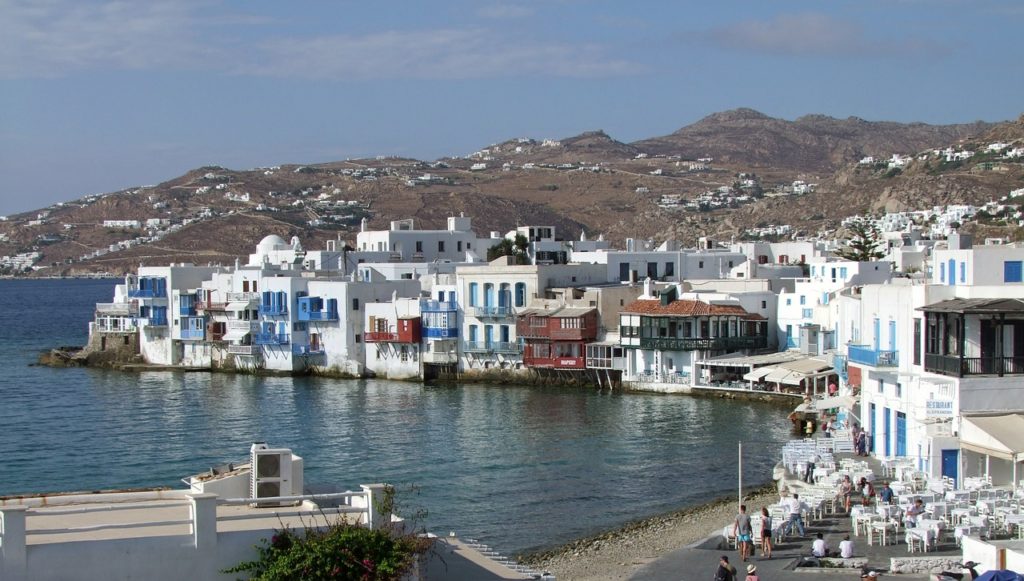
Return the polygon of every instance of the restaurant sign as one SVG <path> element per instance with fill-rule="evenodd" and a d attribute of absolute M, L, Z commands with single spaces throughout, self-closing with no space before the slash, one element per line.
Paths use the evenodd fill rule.
<path fill-rule="evenodd" d="M 938 400 L 931 399 L 926 400 L 925 415 L 926 417 L 935 418 L 950 418 L 954 416 L 954 402 L 950 400 Z"/>

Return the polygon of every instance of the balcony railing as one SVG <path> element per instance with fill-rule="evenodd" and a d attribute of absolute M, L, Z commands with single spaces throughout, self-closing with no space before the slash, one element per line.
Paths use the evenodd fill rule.
<path fill-rule="evenodd" d="M 458 310 L 458 303 L 454 301 L 420 300 L 420 308 L 422 313 L 437 312 L 454 312 Z"/>
<path fill-rule="evenodd" d="M 257 345 L 228 345 L 227 350 L 228 354 L 237 355 L 253 355 L 260 352 L 260 347 Z"/>
<path fill-rule="evenodd" d="M 649 338 L 641 337 L 639 347 L 643 349 L 650 349 L 682 351 L 705 350 L 722 350 L 755 349 L 764 348 L 767 344 L 767 338 L 762 336 L 740 336 L 738 337 L 701 338 L 671 338 L 667 337 Z"/>
<path fill-rule="evenodd" d="M 128 291 L 129 298 L 166 298 L 166 290 L 160 289 L 146 288 L 148 289 L 132 289 Z"/>
<path fill-rule="evenodd" d="M 306 345 L 292 344 L 292 353 L 295 355 L 318 355 L 324 353 L 324 349 L 322 345 Z"/>
<path fill-rule="evenodd" d="M 153 327 L 165 327 L 168 325 L 168 321 L 165 315 L 159 315 L 157 316 L 151 316 L 146 319 L 148 326 Z"/>
<path fill-rule="evenodd" d="M 96 314 L 100 315 L 117 316 L 138 316 L 138 305 L 133 303 L 96 303 Z"/>
<path fill-rule="evenodd" d="M 898 352 L 889 350 L 876 350 L 872 347 L 867 345 L 856 345 L 852 344 L 848 346 L 848 359 L 850 362 L 877 367 L 893 367 L 898 366 Z"/>
<path fill-rule="evenodd" d="M 424 363 L 433 364 L 450 364 L 458 362 L 458 354 L 453 351 L 443 351 L 439 352 L 431 351 L 421 353 L 421 358 Z"/>
<path fill-rule="evenodd" d="M 286 345 L 290 343 L 290 338 L 288 334 L 272 333 L 259 332 L 252 335 L 252 340 L 254 345 Z"/>
<path fill-rule="evenodd" d="M 524 365 L 528 367 L 534 367 L 560 369 L 582 369 L 586 368 L 586 361 L 585 357 L 556 356 L 552 357 L 530 357 L 524 356 Z"/>
<path fill-rule="evenodd" d="M 100 317 L 95 320 L 94 325 L 94 329 L 99 332 L 106 333 L 129 333 L 137 331 L 138 328 L 135 319 L 114 317 Z"/>
<path fill-rule="evenodd" d="M 298 316 L 298 321 L 338 321 L 339 316 L 337 311 L 299 311 Z"/>
<path fill-rule="evenodd" d="M 197 312 L 197 308 L 194 302 L 193 304 L 187 306 L 183 305 L 179 307 L 179 315 L 185 317 L 192 317 L 196 316 Z"/>
<path fill-rule="evenodd" d="M 261 304 L 259 308 L 260 315 L 275 316 L 287 315 L 288 311 L 288 308 L 286 304 Z"/>
<path fill-rule="evenodd" d="M 463 350 L 468 353 L 489 353 L 516 354 L 520 353 L 521 349 L 518 343 L 512 342 L 497 342 L 475 341 L 468 341 L 463 344 Z"/>
<path fill-rule="evenodd" d="M 946 375 L 960 377 L 971 375 L 1024 375 L 1024 357 L 1011 356 L 989 357 L 967 357 L 961 358 L 955 355 L 926 354 L 924 364 L 925 371 Z"/>
<path fill-rule="evenodd" d="M 226 294 L 227 302 L 241 302 L 257 300 L 261 296 L 256 292 L 230 292 Z"/>
<path fill-rule="evenodd" d="M 205 337 L 205 329 L 182 329 L 180 334 L 182 340 L 203 340 Z"/>
<path fill-rule="evenodd" d="M 225 311 L 227 307 L 227 303 L 222 302 L 200 301 L 195 302 L 195 309 L 202 311 Z"/>
<path fill-rule="evenodd" d="M 459 336 L 459 332 L 458 328 L 447 328 L 425 327 L 422 329 L 424 338 L 433 339 L 455 338 Z"/>
<path fill-rule="evenodd" d="M 474 313 L 477 318 L 510 318 L 513 314 L 512 308 L 507 306 L 479 306 L 474 308 Z"/>
<path fill-rule="evenodd" d="M 258 327 L 255 322 L 246 320 L 230 320 L 225 324 L 228 331 L 234 330 L 238 332 L 238 330 L 251 332 L 258 331 Z"/>
<path fill-rule="evenodd" d="M 399 342 L 399 337 L 397 332 L 368 332 L 364 334 L 364 340 L 367 342 Z"/>

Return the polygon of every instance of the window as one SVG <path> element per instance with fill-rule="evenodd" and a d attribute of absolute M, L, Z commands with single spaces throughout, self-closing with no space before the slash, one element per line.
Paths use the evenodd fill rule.
<path fill-rule="evenodd" d="M 729 268 L 733 268 L 734 264 L 734 261 L 730 260 L 728 263 Z"/>
<path fill-rule="evenodd" d="M 792 299 L 790 298 L 786 298 L 786 303 L 785 301 L 786 306 L 791 306 L 792 304 Z"/>
<path fill-rule="evenodd" d="M 939 274 L 940 282 L 945 282 L 945 263 L 940 261 L 940 267 Z M 1004 268 L 1009 264 L 1008 262 L 1004 264 Z M 1010 282 L 1009 280 L 1005 280 L 1005 282 Z M 1004 269 L 1004 274 L 1006 271 Z M 1003 277 L 1005 278 L 1005 273 Z"/>
<path fill-rule="evenodd" d="M 761 301 L 761 307 L 762 309 L 766 309 L 767 307 L 767 301 L 763 301 L 765 300 Z"/>
<path fill-rule="evenodd" d="M 658 263 L 654 262 L 649 262 L 647 265 L 647 276 L 653 280 L 658 279 Z"/>
<path fill-rule="evenodd" d="M 962 261 L 960 263 L 960 282 L 965 284 L 966 280 L 966 262 Z"/>
<path fill-rule="evenodd" d="M 462 241 L 460 240 L 461 241 L 457 241 L 457 252 L 461 252 L 462 250 Z"/>
<path fill-rule="evenodd" d="M 625 262 L 619 264 L 619 281 L 624 282 L 629 280 L 629 264 Z"/>
<path fill-rule="evenodd" d="M 475 343 L 478 339 L 477 340 L 478 329 L 477 325 L 469 325 L 469 335 L 468 339 L 470 343 Z"/>
<path fill-rule="evenodd" d="M 521 282 L 515 284 L 515 307 L 525 307 L 526 288 L 526 284 Z"/>
<path fill-rule="evenodd" d="M 703 269 L 704 267 L 704 261 L 702 260 L 698 262 L 698 267 L 699 269 Z"/>
<path fill-rule="evenodd" d="M 443 240 L 439 240 L 441 241 L 438 241 L 438 252 L 444 252 L 445 250 L 445 243 Z"/>
<path fill-rule="evenodd" d="M 799 298 L 799 304 L 801 305 L 805 305 L 806 303 L 806 297 L 805 295 L 801 295 Z"/>
<path fill-rule="evenodd" d="M 296 322 L 294 323 L 293 324 L 293 331 L 306 331 L 307 329 L 307 323 L 305 322 Z"/>
<path fill-rule="evenodd" d="M 878 381 L 878 393 L 880 394 L 884 394 L 884 380 L 880 379 Z"/>
<path fill-rule="evenodd" d="M 358 311 L 360 307 L 359 299 L 357 298 L 353 298 L 351 303 L 352 305 L 352 310 L 354 311 Z"/>
<path fill-rule="evenodd" d="M 355 343 L 361 343 L 362 337 L 362 335 L 358 333 L 357 332 L 354 336 Z"/>
<path fill-rule="evenodd" d="M 419 253 L 423 252 L 423 242 L 421 241 L 416 241 L 415 244 L 415 251 Z"/>
<path fill-rule="evenodd" d="M 806 319 L 812 318 L 813 314 L 813 310 L 809 308 L 806 308 L 802 309 L 802 317 Z"/>
<path fill-rule="evenodd" d="M 896 383 L 895 386 L 895 393 L 897 398 L 901 398 L 902 396 L 902 384 L 900 383 Z"/>
<path fill-rule="evenodd" d="M 841 279 L 846 280 L 847 276 L 847 267 L 840 267 L 839 271 L 840 277 Z"/>
<path fill-rule="evenodd" d="M 1004 282 L 1022 282 L 1022 261 L 1004 261 Z"/>
<path fill-rule="evenodd" d="M 667 262 L 665 265 L 665 277 L 670 277 L 674 276 L 674 263 L 672 262 Z"/>
<path fill-rule="evenodd" d="M 470 306 L 474 307 L 477 306 L 478 300 L 478 283 L 472 281 L 469 285 L 469 296 L 468 301 Z"/>

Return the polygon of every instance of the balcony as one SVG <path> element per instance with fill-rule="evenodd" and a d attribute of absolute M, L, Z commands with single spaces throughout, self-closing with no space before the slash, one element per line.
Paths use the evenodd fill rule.
<path fill-rule="evenodd" d="M 231 320 L 226 322 L 226 327 L 228 331 L 258 332 L 257 324 L 252 321 L 244 320 Z"/>
<path fill-rule="evenodd" d="M 152 327 L 165 327 L 169 324 L 167 318 L 165 314 L 150 316 L 145 319 L 147 322 L 147 326 Z"/>
<path fill-rule="evenodd" d="M 97 332 L 106 333 L 134 333 L 138 328 L 135 319 L 131 318 L 109 317 L 98 317 L 94 323 L 94 328 Z"/>
<path fill-rule="evenodd" d="M 288 308 L 287 304 L 261 304 L 259 307 L 259 311 L 261 315 L 270 316 L 280 316 L 288 314 Z"/>
<path fill-rule="evenodd" d="M 394 332 L 368 332 L 364 334 L 364 342 L 398 342 L 399 338 L 398 333 Z"/>
<path fill-rule="evenodd" d="M 954 355 L 942 355 L 925 353 L 924 371 L 950 376 L 959 377 L 974 375 L 1024 375 L 1024 357 L 1013 356 L 987 357 L 961 357 Z"/>
<path fill-rule="evenodd" d="M 137 316 L 139 311 L 137 303 L 97 303 L 95 311 L 97 315 L 116 316 Z"/>
<path fill-rule="evenodd" d="M 539 368 L 564 369 L 586 369 L 586 361 L 585 357 L 558 356 L 550 357 L 530 357 L 524 356 L 523 362 L 525 366 Z"/>
<path fill-rule="evenodd" d="M 856 345 L 852 344 L 848 346 L 848 361 L 854 363 L 876 367 L 894 367 L 898 366 L 898 352 L 887 350 L 877 350 L 870 346 L 866 345 Z"/>
<path fill-rule="evenodd" d="M 507 306 L 484 306 L 480 307 L 474 307 L 474 315 L 478 318 L 483 318 L 506 319 L 512 317 L 513 313 L 512 308 Z"/>
<path fill-rule="evenodd" d="M 166 298 L 166 293 L 165 289 L 144 288 L 146 289 L 132 289 L 128 291 L 129 298 Z"/>
<path fill-rule="evenodd" d="M 297 321 L 338 321 L 339 319 L 338 311 L 300 311 L 297 315 Z"/>
<path fill-rule="evenodd" d="M 200 311 L 225 311 L 227 307 L 227 303 L 222 302 L 202 301 L 196 301 L 195 306 L 195 310 Z"/>
<path fill-rule="evenodd" d="M 181 340 L 203 340 L 205 337 L 205 329 L 182 329 L 180 333 Z"/>
<path fill-rule="evenodd" d="M 456 338 L 459 336 L 459 332 L 458 328 L 445 328 L 425 327 L 423 330 L 423 337 L 430 339 L 439 339 Z"/>
<path fill-rule="evenodd" d="M 307 356 L 324 354 L 324 349 L 322 345 L 306 345 L 292 344 L 292 351 L 293 355 L 303 355 Z"/>
<path fill-rule="evenodd" d="M 458 303 L 454 301 L 421 300 L 420 305 L 421 313 L 440 312 L 456 312 L 458 309 Z"/>
<path fill-rule="evenodd" d="M 197 315 L 197 308 L 195 303 L 188 305 L 181 305 L 179 308 L 179 315 L 185 317 L 193 317 Z"/>
<path fill-rule="evenodd" d="M 257 354 L 261 351 L 258 345 L 227 345 L 227 353 L 233 355 L 245 355 L 249 356 Z"/>
<path fill-rule="evenodd" d="M 639 347 L 643 349 L 653 349 L 669 351 L 719 350 L 761 349 L 767 346 L 767 338 L 762 336 L 739 336 L 737 337 L 702 338 L 671 338 L 667 337 L 649 338 L 641 338 Z"/>
<path fill-rule="evenodd" d="M 487 353 L 510 354 L 519 354 L 521 351 L 519 344 L 514 342 L 497 342 L 475 341 L 468 341 L 463 344 L 464 353 Z"/>
<path fill-rule="evenodd" d="M 288 345 L 290 342 L 290 337 L 288 334 L 259 332 L 252 334 L 252 342 L 256 345 Z"/>
<path fill-rule="evenodd" d="M 227 303 L 234 302 L 244 302 L 258 300 L 260 297 L 258 292 L 230 292 L 226 294 Z"/>

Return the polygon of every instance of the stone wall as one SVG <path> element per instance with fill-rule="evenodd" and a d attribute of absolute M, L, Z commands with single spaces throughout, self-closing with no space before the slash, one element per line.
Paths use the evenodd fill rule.
<path fill-rule="evenodd" d="M 943 557 L 907 557 L 891 558 L 890 565 L 890 573 L 921 574 L 938 573 L 944 571 L 950 571 L 959 570 L 961 561 L 960 556 L 952 557 L 947 556 Z"/>

